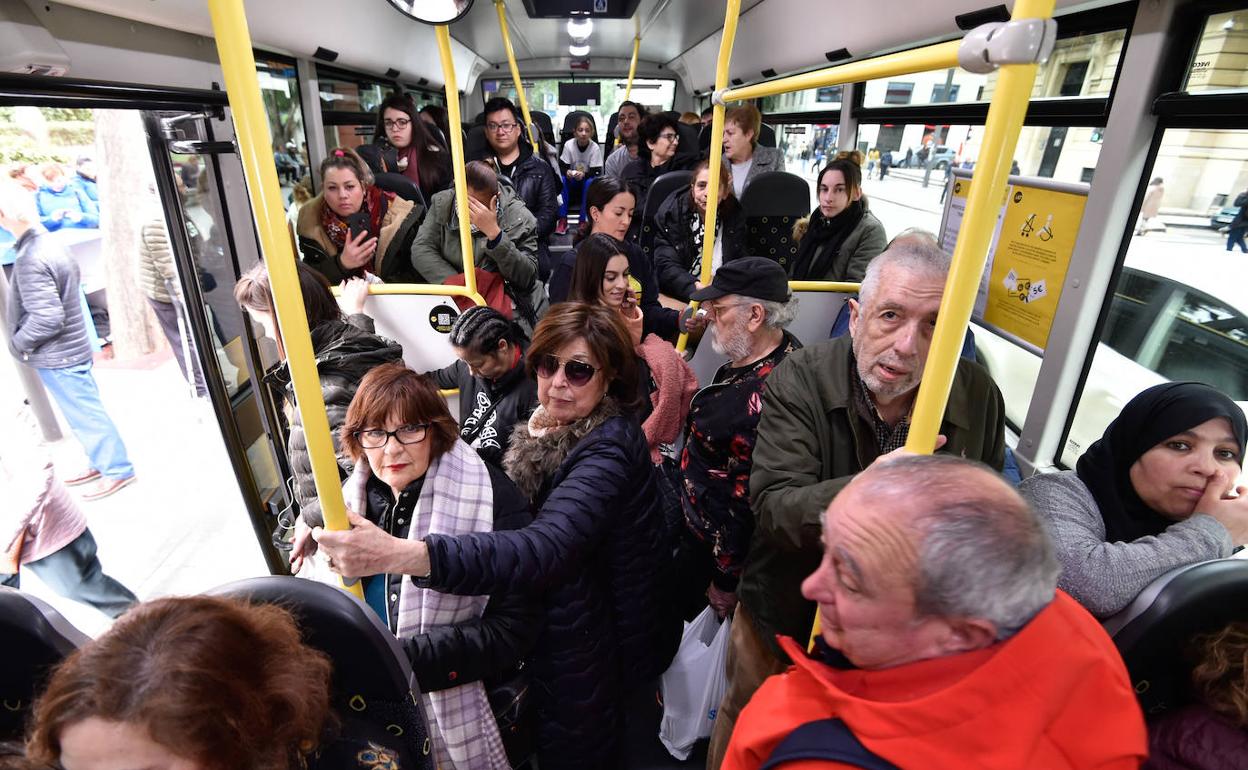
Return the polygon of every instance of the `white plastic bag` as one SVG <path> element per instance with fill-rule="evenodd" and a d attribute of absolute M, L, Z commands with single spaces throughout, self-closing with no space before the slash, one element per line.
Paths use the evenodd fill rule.
<path fill-rule="evenodd" d="M 726 689 L 726 661 L 731 619 L 720 622 L 712 608 L 708 606 L 694 621 L 685 624 L 680 646 L 670 667 L 661 677 L 660 686 L 664 707 L 659 736 L 666 749 L 678 760 L 687 760 L 696 741 L 710 736 L 719 705 Z"/>

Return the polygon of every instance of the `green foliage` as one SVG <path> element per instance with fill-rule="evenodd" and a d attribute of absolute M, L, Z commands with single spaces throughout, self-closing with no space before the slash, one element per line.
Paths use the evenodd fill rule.
<path fill-rule="evenodd" d="M 42 108 L 41 111 L 47 120 L 51 122 L 75 122 L 86 123 L 94 125 L 94 117 L 93 110 L 77 108 L 72 109 L 68 108 Z"/>

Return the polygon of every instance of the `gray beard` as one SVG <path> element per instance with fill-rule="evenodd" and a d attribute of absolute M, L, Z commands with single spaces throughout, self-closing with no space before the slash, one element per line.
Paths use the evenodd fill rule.
<path fill-rule="evenodd" d="M 743 360 L 749 355 L 751 347 L 751 339 L 741 324 L 737 324 L 722 340 L 715 326 L 711 330 L 712 335 L 711 342 L 712 348 L 717 354 L 726 356 L 731 361 Z"/>

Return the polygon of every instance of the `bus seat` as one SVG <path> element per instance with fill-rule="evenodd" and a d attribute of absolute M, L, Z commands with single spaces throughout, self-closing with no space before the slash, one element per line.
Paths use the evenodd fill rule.
<path fill-rule="evenodd" d="M 639 244 L 648 256 L 651 251 L 655 235 L 657 209 L 671 195 L 688 187 L 692 179 L 692 171 L 680 170 L 662 174 L 652 183 L 642 208 Z"/>
<path fill-rule="evenodd" d="M 539 122 L 535 120 L 531 128 L 537 132 L 542 139 L 539 157 L 544 159 L 552 167 L 557 179 L 562 177 L 562 172 L 559 166 L 559 153 L 554 145 L 547 141 Z M 544 115 L 546 113 L 536 113 Z"/>
<path fill-rule="evenodd" d="M 850 295 L 834 292 L 812 291 L 796 291 L 792 293 L 799 298 L 797 315 L 787 328 L 803 345 L 809 346 L 828 338 L 828 333 Z"/>
<path fill-rule="evenodd" d="M 775 260 L 789 271 L 797 253 L 797 244 L 791 235 L 794 224 L 809 213 L 810 189 L 806 180 L 794 174 L 780 171 L 759 174 L 744 191 L 741 202 L 747 220 L 747 251 L 750 255 L 767 257 Z"/>
<path fill-rule="evenodd" d="M 551 117 L 548 113 L 540 110 L 532 111 L 530 116 L 534 123 L 538 125 L 540 134 L 545 140 L 552 145 L 556 143 L 556 138 Z"/>
<path fill-rule="evenodd" d="M 374 182 L 379 189 L 396 194 L 399 197 L 417 204 L 422 210 L 427 210 L 427 205 L 420 187 L 412 180 L 400 173 L 387 172 L 387 173 L 374 173 Z"/>
<path fill-rule="evenodd" d="M 398 341 L 402 346 L 404 361 L 409 368 L 421 373 L 449 366 L 457 360 L 449 341 L 449 326 L 460 313 L 455 303 L 449 295 L 400 295 L 372 294 L 367 298 L 363 312 L 374 319 L 376 334 Z M 452 415 L 458 415 L 458 395 L 446 399 Z M 435 325 L 448 330 L 440 333 Z"/>
<path fill-rule="evenodd" d="M 698 137 L 698 143 L 699 153 L 709 157 L 709 152 L 711 133 L 711 124 L 705 124 L 700 127 Z"/>
<path fill-rule="evenodd" d="M 213 589 L 207 594 L 281 606 L 295 615 L 306 644 L 328 655 L 334 665 L 331 702 L 342 723 L 342 734 L 350 736 L 395 735 L 405 756 L 401 767 L 434 768 L 417 682 L 400 644 L 372 610 L 346 592 L 319 582 L 290 576 L 267 576 L 241 580 Z"/>
<path fill-rule="evenodd" d="M 616 135 L 616 131 L 618 123 L 618 112 L 612 113 L 609 119 L 606 134 L 604 137 L 604 161 L 611 153 L 615 148 L 617 140 Z"/>
<path fill-rule="evenodd" d="M 760 126 L 759 135 L 757 141 L 758 146 L 773 148 L 777 147 L 777 138 L 775 128 L 763 122 Z"/>
<path fill-rule="evenodd" d="M 473 125 L 467 132 L 464 145 L 464 154 L 465 162 L 482 159 L 489 157 L 492 153 L 487 140 L 485 129 L 483 125 Z"/>
<path fill-rule="evenodd" d="M 674 158 L 678 163 L 690 168 L 704 156 L 699 146 L 699 135 L 700 127 L 679 122 L 679 113 L 672 113 L 677 121 L 677 129 L 679 137 L 679 141 Z"/>
<path fill-rule="evenodd" d="M 558 144 L 561 151 L 563 145 L 574 136 L 576 125 L 582 117 L 588 118 L 593 126 L 593 141 L 599 142 L 596 122 L 593 115 L 587 111 L 579 110 L 574 110 L 565 117 L 560 134 L 560 140 Z"/>
<path fill-rule="evenodd" d="M 1186 700 L 1189 669 L 1184 662 L 1184 646 L 1193 635 L 1215 630 L 1233 621 L 1248 620 L 1248 607 L 1242 599 L 1248 592 L 1248 559 L 1230 558 L 1203 562 L 1177 568 L 1161 576 L 1147 587 L 1121 612 L 1103 621 L 1125 662 L 1138 698 L 1145 713 L 1152 715 L 1183 704 Z"/>
<path fill-rule="evenodd" d="M 71 624 L 51 606 L 39 599 L 15 589 L 0 587 L 0 647 L 4 652 L 0 675 L 0 741 L 22 740 L 33 700 L 42 690 L 51 671 L 63 658 L 89 641 L 88 637 Z"/>

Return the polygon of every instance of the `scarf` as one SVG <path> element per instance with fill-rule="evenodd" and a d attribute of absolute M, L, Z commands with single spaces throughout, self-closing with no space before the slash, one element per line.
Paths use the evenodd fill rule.
<path fill-rule="evenodd" d="M 1228 397 L 1210 386 L 1194 382 L 1172 382 L 1154 386 L 1143 391 L 1129 402 L 1107 428 L 1102 438 L 1093 443 L 1076 463 L 1076 474 L 1088 488 L 1096 502 L 1106 527 L 1106 542 L 1130 542 L 1146 536 L 1157 535 L 1175 522 L 1150 508 L 1138 496 L 1129 477 L 1130 469 L 1143 454 L 1168 438 L 1218 417 L 1226 418 L 1230 423 L 1242 457 L 1248 435 L 1248 426 L 1243 411 Z"/>
<path fill-rule="evenodd" d="M 656 386 L 650 394 L 653 410 L 642 426 L 650 451 L 651 460 L 655 465 L 663 461 L 661 446 L 675 442 L 683 429 L 691 401 L 698 388 L 697 376 L 672 345 L 651 333 L 636 348 L 637 354 L 646 362 Z"/>
<path fill-rule="evenodd" d="M 374 185 L 366 186 L 362 207 L 369 214 L 369 236 L 376 237 L 380 234 L 381 222 L 387 210 L 389 201 L 394 199 L 394 193 L 384 192 Z M 343 249 L 349 236 L 349 226 L 345 218 L 341 217 L 326 204 L 322 205 L 321 224 L 328 237 L 339 250 Z"/>
<path fill-rule="evenodd" d="M 419 540 L 430 534 L 454 535 L 493 531 L 493 491 L 488 469 L 478 455 L 465 443 L 457 440 L 449 451 L 431 461 L 413 515 L 408 539 Z M 483 683 L 479 681 L 434 692 L 422 693 L 421 698 L 438 768 L 445 770 L 510 770 L 510 766 Z M 437 626 L 452 626 L 481 618 L 490 597 L 486 596 L 460 597 L 417 587 L 412 580 L 401 581 L 396 635 L 402 639 L 424 633 Z M 366 511 L 365 487 L 371 472 L 366 462 L 359 462 L 343 489 L 348 509 Z"/>
<path fill-rule="evenodd" d="M 798 245 L 798 251 L 791 276 L 793 280 L 824 280 L 844 242 L 865 216 L 866 210 L 862 200 L 852 201 L 845 210 L 831 218 L 825 217 L 817 207 L 811 215 L 805 233 Z"/>
<path fill-rule="evenodd" d="M 539 405 L 527 421 L 517 423 L 512 434 L 509 447 L 503 459 L 503 466 L 507 474 L 531 502 L 540 502 L 549 483 L 569 454 L 582 439 L 608 420 L 622 413 L 613 397 L 606 396 L 590 415 L 568 425 L 558 425 L 552 422 L 543 407 Z"/>

